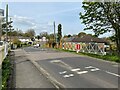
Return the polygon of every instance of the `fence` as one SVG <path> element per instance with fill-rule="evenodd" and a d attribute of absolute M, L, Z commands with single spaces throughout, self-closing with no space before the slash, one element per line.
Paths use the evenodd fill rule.
<path fill-rule="evenodd" d="M 73 42 L 67 42 L 63 43 L 63 49 L 67 50 L 76 51 L 77 51 L 77 45 L 81 46 L 79 48 L 79 52 L 91 53 L 96 54 L 105 55 L 106 54 L 106 50 L 104 49 L 106 49 L 106 45 L 103 43 L 92 43 L 94 42 L 90 43 L 84 43 L 80 42 L 82 43 L 79 43 L 75 42 L 77 43 Z"/>
<path fill-rule="evenodd" d="M 8 53 L 8 43 L 4 42 L 3 41 L 3 45 L 0 46 L 0 67 L 1 69 L 2 62 L 6 57 Z"/>

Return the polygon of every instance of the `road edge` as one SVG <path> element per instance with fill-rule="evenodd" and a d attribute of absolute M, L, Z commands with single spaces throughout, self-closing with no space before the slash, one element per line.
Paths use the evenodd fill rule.
<path fill-rule="evenodd" d="M 64 90 L 65 88 L 65 86 L 63 85 L 54 78 L 44 69 L 35 61 L 30 60 L 31 62 L 38 70 L 39 71 L 47 78 L 48 78 L 49 81 L 59 90 L 59 89 L 62 90 L 60 89 Z"/>

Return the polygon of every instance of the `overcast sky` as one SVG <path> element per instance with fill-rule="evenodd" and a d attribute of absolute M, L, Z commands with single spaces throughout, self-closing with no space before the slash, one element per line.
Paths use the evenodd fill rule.
<path fill-rule="evenodd" d="M 18 28 L 24 31 L 25 31 L 30 28 L 33 28 L 35 30 L 36 34 L 39 34 L 40 32 L 47 31 L 49 33 L 53 33 L 53 23 L 55 20 L 56 24 L 56 32 L 57 30 L 57 26 L 58 24 L 62 24 L 63 27 L 62 28 L 63 35 L 74 34 L 78 34 L 79 32 L 83 32 L 83 30 L 85 26 L 82 23 L 81 25 L 81 20 L 79 18 L 79 13 L 82 12 L 83 12 L 82 6 L 82 2 L 10 2 L 8 3 L 9 7 L 9 16 L 12 17 L 14 23 L 13 24 L 14 28 Z M 1 8 L 5 9 L 6 4 L 4 1 L 1 5 Z M 86 32 L 91 34 L 92 33 L 93 35 L 93 32 L 89 31 L 84 31 Z M 109 35 L 108 33 L 107 35 Z"/>

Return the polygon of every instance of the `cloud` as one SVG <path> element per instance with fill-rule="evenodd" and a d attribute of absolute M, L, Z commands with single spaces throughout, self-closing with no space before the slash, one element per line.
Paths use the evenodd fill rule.
<path fill-rule="evenodd" d="M 15 15 L 11 18 L 13 19 L 14 26 L 23 30 L 24 31 L 28 30 L 26 29 L 31 29 L 38 30 L 39 29 L 39 25 L 41 24 L 36 23 L 35 19 L 34 19 L 30 17 L 27 17 Z"/>
<path fill-rule="evenodd" d="M 12 15 L 12 18 L 14 22 L 15 23 L 25 26 L 34 26 L 35 24 L 34 19 L 30 18 L 31 17 L 26 17 L 14 15 L 13 17 Z"/>
<path fill-rule="evenodd" d="M 64 13 L 65 13 L 77 10 L 82 9 L 80 7 L 76 7 L 76 8 L 67 9 L 61 10 L 55 11 L 57 12 L 53 12 L 42 14 L 42 16 L 48 15 L 46 16 L 51 15 L 59 14 Z"/>
<path fill-rule="evenodd" d="M 41 21 L 43 22 L 36 22 L 36 20 L 30 17 L 21 16 L 15 15 L 11 17 L 13 21 L 14 25 L 13 26 L 15 27 L 23 30 L 23 32 L 29 29 L 34 29 L 37 35 L 38 34 L 41 32 L 45 31 L 49 33 L 52 29 L 53 25 L 53 22 L 49 21 L 47 22 Z"/>
<path fill-rule="evenodd" d="M 29 28 L 33 29 L 36 29 L 38 27 L 35 25 Z"/>
<path fill-rule="evenodd" d="M 53 22 L 48 22 L 48 26 L 53 26 Z"/>

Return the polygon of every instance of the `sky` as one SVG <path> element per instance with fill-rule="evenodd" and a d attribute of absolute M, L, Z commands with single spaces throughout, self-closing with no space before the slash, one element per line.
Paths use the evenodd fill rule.
<path fill-rule="evenodd" d="M 4 2 L 0 4 L 1 6 L 0 8 L 5 9 L 7 3 L 9 6 L 9 17 L 11 17 L 13 21 L 13 27 L 16 28 L 20 29 L 24 32 L 31 28 L 35 30 L 37 36 L 40 32 L 44 32 L 45 31 L 49 33 L 53 33 L 53 23 L 55 20 L 56 26 L 56 31 L 57 33 L 57 28 L 58 24 L 62 24 L 62 33 L 63 35 L 74 34 L 78 34 L 80 32 L 85 32 L 89 34 L 93 34 L 93 32 L 88 30 L 89 31 L 85 31 L 83 30 L 85 26 L 85 25 L 81 23 L 81 20 L 79 18 L 79 13 L 82 12 L 82 13 L 84 12 L 82 8 L 82 2 L 6 2 L 8 3 Z M 111 34 L 106 34 L 101 36 L 103 36 L 103 37 L 107 35 L 107 36 Z"/>

